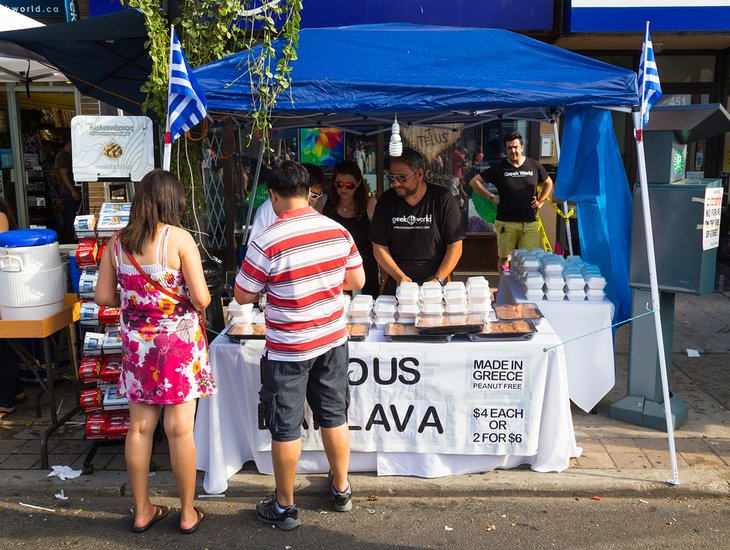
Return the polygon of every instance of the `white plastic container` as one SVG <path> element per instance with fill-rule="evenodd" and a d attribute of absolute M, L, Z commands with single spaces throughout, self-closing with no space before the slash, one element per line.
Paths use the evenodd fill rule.
<path fill-rule="evenodd" d="M 538 301 L 542 300 L 544 296 L 544 293 L 541 287 L 537 289 L 527 289 L 525 292 L 526 299 L 532 301 Z"/>
<path fill-rule="evenodd" d="M 466 286 L 467 292 L 471 288 L 485 288 L 483 287 L 489 288 L 489 284 L 487 280 L 484 276 L 472 276 L 467 279 Z"/>
<path fill-rule="evenodd" d="M 394 317 L 397 310 L 397 307 L 395 301 L 391 302 L 387 301 L 376 301 L 373 310 L 376 316 L 381 317 Z"/>
<path fill-rule="evenodd" d="M 350 323 L 361 324 L 366 324 L 368 325 L 372 323 L 372 316 L 368 315 L 364 316 L 362 316 L 356 317 L 350 316 L 350 320 L 349 321 Z"/>
<path fill-rule="evenodd" d="M 0 248 L 0 314 L 3 320 L 39 320 L 64 310 L 65 278 L 57 242 L 27 246 L 16 246 L 16 243 L 31 242 L 34 234 L 52 235 L 55 239 L 55 232 L 47 230 L 16 230 L 3 233 L 3 244 Z"/>
<path fill-rule="evenodd" d="M 450 289 L 446 288 L 444 290 L 444 300 L 447 305 L 466 301 L 466 293 L 465 289 L 455 288 Z"/>
<path fill-rule="evenodd" d="M 561 301 L 565 299 L 565 294 L 562 288 L 555 290 L 547 290 L 545 293 L 545 298 L 549 301 Z"/>
<path fill-rule="evenodd" d="M 587 275 L 585 279 L 587 284 L 588 288 L 592 290 L 602 290 L 606 287 L 607 283 L 606 279 L 604 277 L 597 275 Z"/>
<path fill-rule="evenodd" d="M 417 283 L 404 283 L 396 289 L 396 296 L 399 304 L 410 305 L 416 305 L 419 300 L 419 291 Z"/>
<path fill-rule="evenodd" d="M 350 305 L 349 311 L 349 315 L 353 318 L 357 317 L 360 318 L 369 316 L 371 312 L 372 308 L 372 304 L 364 301 L 353 300 Z"/>
<path fill-rule="evenodd" d="M 463 281 L 449 281 L 444 287 L 444 291 L 454 290 L 455 289 L 464 292 L 466 291 L 466 287 Z"/>
<path fill-rule="evenodd" d="M 416 304 L 403 304 L 399 303 L 397 307 L 397 313 L 398 319 L 411 318 L 415 318 L 420 311 L 420 307 Z"/>
<path fill-rule="evenodd" d="M 525 289 L 542 289 L 544 282 L 544 277 L 540 272 L 536 271 L 532 271 L 524 274 L 522 281 Z"/>
<path fill-rule="evenodd" d="M 601 301 L 605 299 L 605 291 L 601 289 L 592 289 L 588 288 L 586 291 L 586 296 L 588 300 L 593 301 Z"/>
<path fill-rule="evenodd" d="M 562 275 L 556 275 L 552 276 L 546 276 L 544 284 L 546 289 L 550 291 L 556 290 L 560 290 L 562 292 L 564 285 L 565 287 L 565 282 Z"/>
<path fill-rule="evenodd" d="M 565 296 L 571 301 L 584 301 L 586 298 L 586 293 L 582 288 L 577 290 L 565 290 Z"/>
<path fill-rule="evenodd" d="M 426 316 L 439 316 L 443 315 L 444 311 L 444 306 L 440 303 L 426 303 L 422 304 L 421 309 L 421 315 Z"/>
<path fill-rule="evenodd" d="M 470 287 L 467 292 L 467 296 L 470 303 L 473 302 L 489 302 L 491 298 L 489 287 Z"/>
<path fill-rule="evenodd" d="M 382 304 L 388 304 L 397 305 L 397 299 L 395 296 L 387 295 L 380 295 L 375 301 L 375 305 Z"/>
<path fill-rule="evenodd" d="M 442 288 L 436 283 L 439 286 L 435 287 L 426 287 L 424 283 L 421 293 L 421 298 L 424 303 L 433 304 L 440 304 L 442 300 L 443 296 Z"/>
<path fill-rule="evenodd" d="M 538 271 L 540 267 L 540 262 L 537 258 L 533 257 L 526 257 L 522 265 L 524 271 Z"/>
<path fill-rule="evenodd" d="M 585 286 L 585 281 L 582 275 L 574 275 L 570 274 L 565 276 L 565 284 L 569 291 L 576 291 L 578 290 L 583 291 Z"/>
<path fill-rule="evenodd" d="M 465 301 L 457 302 L 447 303 L 445 307 L 445 313 L 448 315 L 465 315 L 467 312 L 467 306 Z"/>

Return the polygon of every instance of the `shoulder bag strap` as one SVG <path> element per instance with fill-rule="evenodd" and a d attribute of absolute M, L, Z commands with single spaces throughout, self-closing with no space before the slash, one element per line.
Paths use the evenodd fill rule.
<path fill-rule="evenodd" d="M 190 300 L 171 291 L 165 288 L 156 281 L 153 280 L 141 267 L 134 257 L 121 247 L 121 243 L 119 243 L 124 254 L 129 261 L 136 269 L 141 276 L 156 289 L 175 300 L 186 305 L 187 305 L 197 312 L 196 309 Z M 205 324 L 204 316 L 198 313 L 201 332 L 207 344 L 207 328 Z"/>

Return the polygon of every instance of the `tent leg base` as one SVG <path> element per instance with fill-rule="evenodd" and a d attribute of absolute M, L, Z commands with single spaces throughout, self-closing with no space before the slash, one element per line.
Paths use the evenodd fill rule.
<path fill-rule="evenodd" d="M 609 414 L 610 418 L 661 431 L 667 431 L 666 421 L 664 411 L 664 404 L 647 399 L 642 396 L 628 395 L 609 406 Z M 672 425 L 675 430 L 688 420 L 688 405 L 676 396 L 672 396 L 670 400 Z"/>

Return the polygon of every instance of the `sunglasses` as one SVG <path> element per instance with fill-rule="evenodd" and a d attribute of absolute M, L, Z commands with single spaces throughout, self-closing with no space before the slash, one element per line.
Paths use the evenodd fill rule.
<path fill-rule="evenodd" d="M 355 183 L 340 181 L 335 181 L 335 185 L 337 188 L 341 188 L 345 187 L 345 188 L 350 190 L 355 188 L 358 185 Z"/>
<path fill-rule="evenodd" d="M 406 182 L 417 170 L 418 169 L 414 170 L 409 174 L 407 175 L 398 175 L 388 174 L 387 177 L 390 182 L 397 182 L 402 184 Z"/>
<path fill-rule="evenodd" d="M 319 193 L 309 192 L 309 199 L 312 200 L 316 201 L 317 200 L 322 196 L 322 193 Z"/>

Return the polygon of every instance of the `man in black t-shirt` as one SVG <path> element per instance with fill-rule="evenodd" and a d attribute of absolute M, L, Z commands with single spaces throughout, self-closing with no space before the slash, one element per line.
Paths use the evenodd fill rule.
<path fill-rule="evenodd" d="M 504 140 L 507 155 L 504 160 L 473 177 L 469 184 L 476 193 L 497 204 L 496 224 L 499 262 L 499 266 L 507 266 L 510 255 L 515 248 L 530 249 L 542 248 L 535 213 L 545 202 L 552 191 L 553 183 L 543 166 L 538 162 L 523 155 L 524 148 L 523 139 L 519 132 L 512 132 L 505 135 Z M 487 190 L 485 183 L 492 183 L 497 189 L 498 195 Z M 543 186 L 538 198 L 537 185 Z"/>
<path fill-rule="evenodd" d="M 424 159 L 418 152 L 410 148 L 405 148 L 401 156 L 391 158 L 389 179 L 392 187 L 381 195 L 376 205 L 371 224 L 371 238 L 375 258 L 386 276 L 382 294 L 393 294 L 400 283 L 411 281 L 420 283 L 434 279 L 444 285 L 461 257 L 464 235 L 459 207 L 448 189 L 428 183 L 424 180 Z"/>

